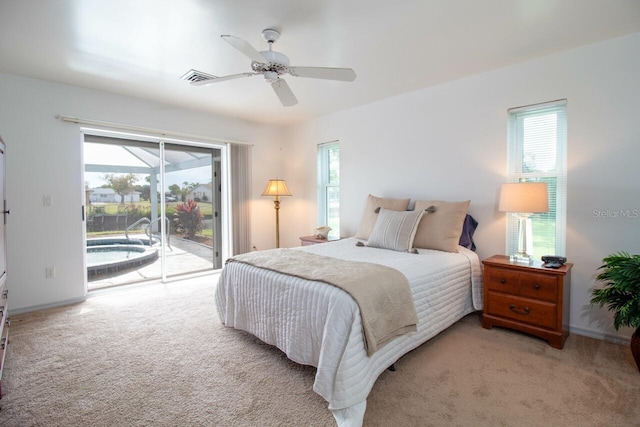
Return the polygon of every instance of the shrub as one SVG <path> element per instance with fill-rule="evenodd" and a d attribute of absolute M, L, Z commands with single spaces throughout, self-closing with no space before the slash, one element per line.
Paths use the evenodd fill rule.
<path fill-rule="evenodd" d="M 201 232 L 203 228 L 203 217 L 197 204 L 194 200 L 188 200 L 184 203 L 178 204 L 175 209 L 176 211 L 174 215 L 174 223 L 176 230 L 184 232 L 187 238 L 193 239 L 197 233 Z"/>

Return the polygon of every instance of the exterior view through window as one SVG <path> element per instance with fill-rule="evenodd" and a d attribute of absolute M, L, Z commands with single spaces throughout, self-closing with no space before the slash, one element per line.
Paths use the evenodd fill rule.
<path fill-rule="evenodd" d="M 328 225 L 331 229 L 329 236 L 330 238 L 339 237 L 340 231 L 340 203 L 339 142 L 333 142 L 329 143 L 318 145 L 318 226 Z"/>
<path fill-rule="evenodd" d="M 122 139 L 91 135 L 85 135 L 84 151 L 85 187 L 85 205 L 88 289 L 92 290 L 140 281 L 221 268 L 221 194 L 220 190 L 221 160 L 220 149 L 214 148 Z"/>

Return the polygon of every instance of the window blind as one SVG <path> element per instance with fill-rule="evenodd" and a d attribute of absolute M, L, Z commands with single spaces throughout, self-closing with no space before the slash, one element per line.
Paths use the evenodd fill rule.
<path fill-rule="evenodd" d="M 565 255 L 566 241 L 566 193 L 567 173 L 566 168 L 567 130 L 566 100 L 512 109 L 508 110 L 508 182 L 547 182 L 549 201 L 549 212 L 530 215 L 533 239 L 526 251 L 538 259 L 542 255 Z M 517 222 L 510 214 L 507 219 L 507 253 L 516 252 L 518 239 Z"/>

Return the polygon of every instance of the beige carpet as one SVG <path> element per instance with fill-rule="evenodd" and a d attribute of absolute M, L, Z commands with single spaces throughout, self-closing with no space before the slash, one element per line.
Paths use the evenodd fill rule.
<path fill-rule="evenodd" d="M 214 280 L 209 277 L 162 285 L 150 285 L 92 298 L 81 304 L 12 317 L 10 341 L 2 386 L 5 395 L 0 402 L 0 426 L 331 426 L 334 422 L 324 400 L 312 391 L 314 369 L 290 362 L 282 353 L 244 333 L 221 326 L 213 305 Z M 489 331 L 481 328 L 477 315 L 471 315 L 397 362 L 397 371 L 382 373 L 369 398 L 365 426 L 640 426 L 640 377 L 627 347 L 572 335 L 562 350 L 555 350 L 539 339 L 498 328 Z"/>

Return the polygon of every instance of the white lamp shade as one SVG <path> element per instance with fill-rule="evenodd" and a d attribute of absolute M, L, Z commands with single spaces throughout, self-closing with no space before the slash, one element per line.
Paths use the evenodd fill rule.
<path fill-rule="evenodd" d="M 262 196 L 292 196 L 287 187 L 284 180 L 273 179 L 269 181 L 265 190 L 262 194 Z"/>
<path fill-rule="evenodd" d="M 525 182 L 521 183 L 508 183 L 502 184 L 500 196 L 499 211 L 507 212 L 526 213 L 540 213 L 549 211 L 547 187 L 546 183 L 542 182 Z"/>

